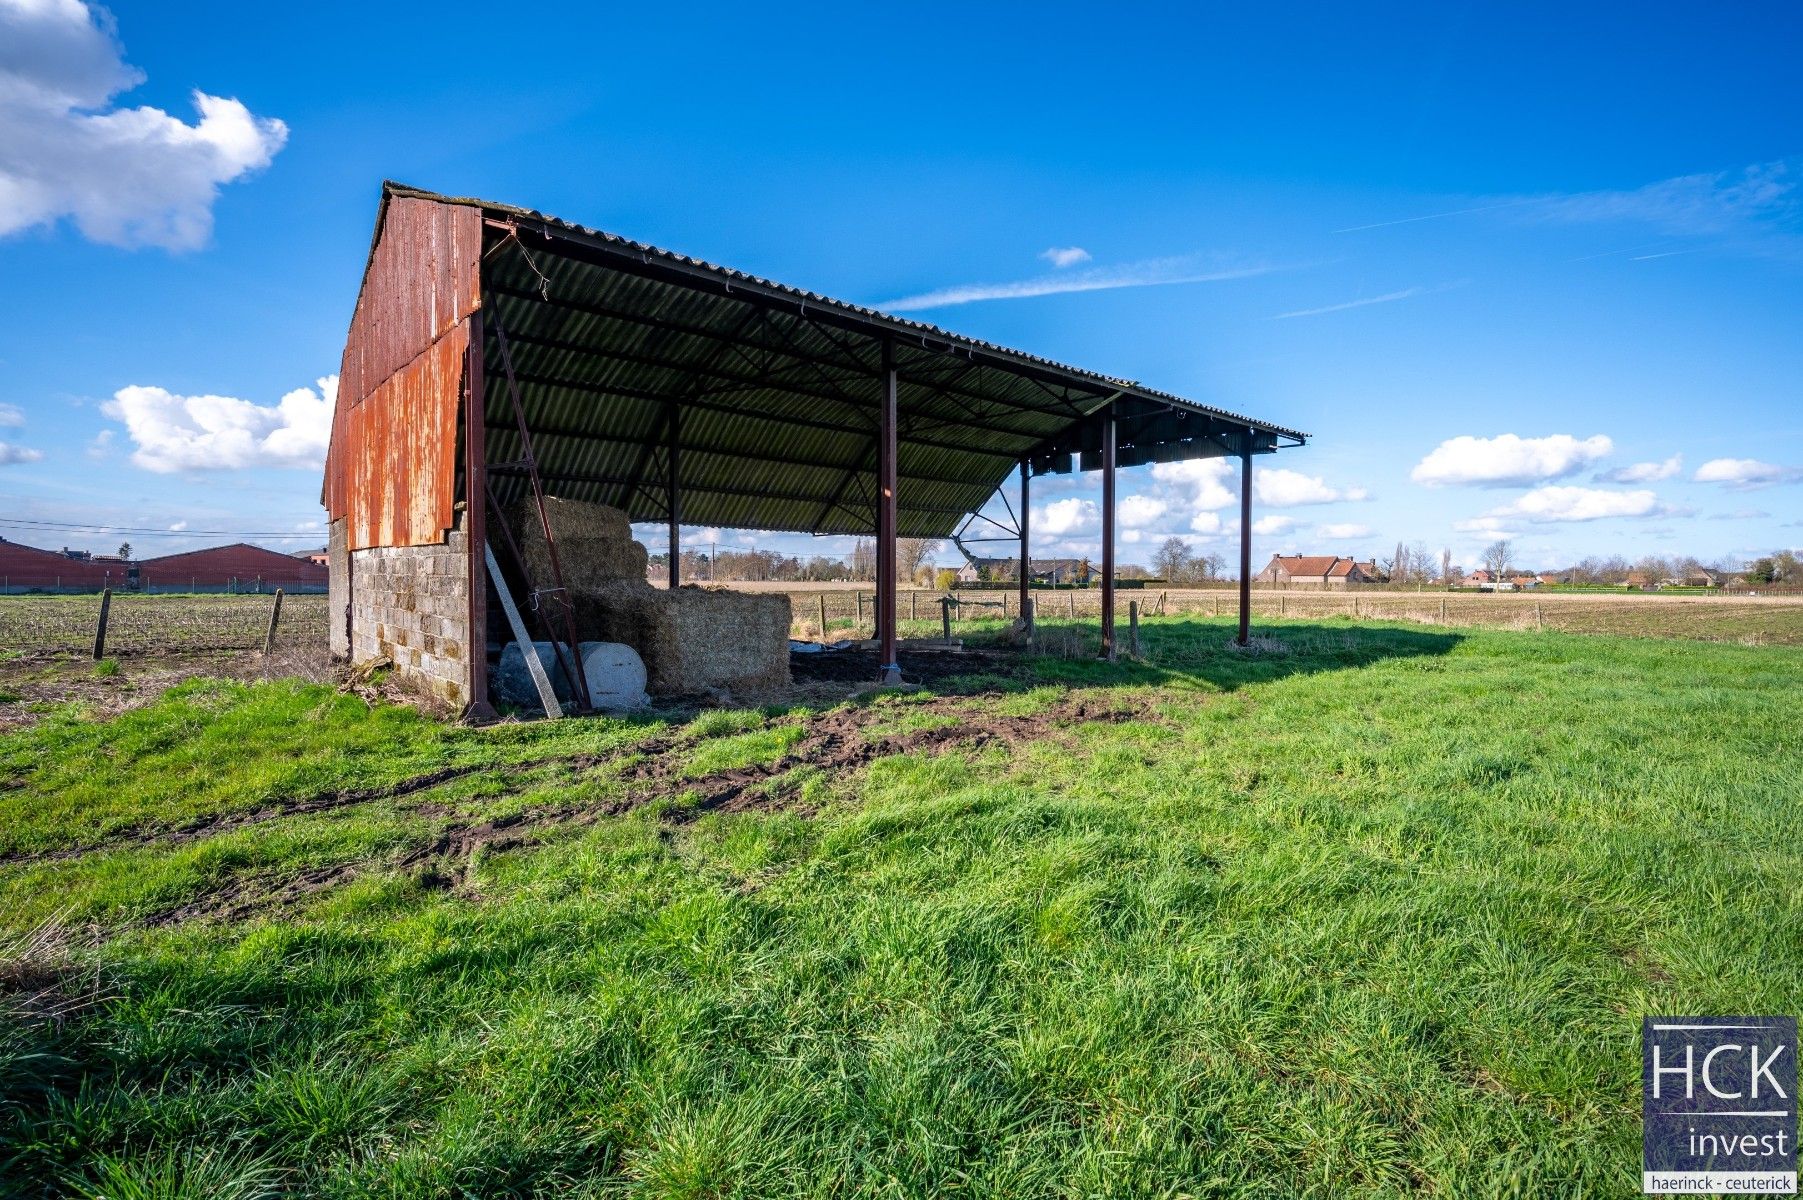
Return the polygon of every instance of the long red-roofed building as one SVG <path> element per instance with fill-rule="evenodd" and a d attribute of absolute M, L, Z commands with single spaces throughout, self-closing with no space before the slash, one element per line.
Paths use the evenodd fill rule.
<path fill-rule="evenodd" d="M 86 556 L 37 548 L 0 538 L 0 589 L 10 592 L 37 590 L 97 590 L 106 586 L 125 587 L 128 567 L 120 562 L 96 562 Z"/>
<path fill-rule="evenodd" d="M 167 591 L 195 588 L 211 590 L 270 591 L 277 587 L 325 589 L 328 577 L 326 567 L 292 556 L 242 542 L 146 559 L 136 564 L 140 588 Z"/>

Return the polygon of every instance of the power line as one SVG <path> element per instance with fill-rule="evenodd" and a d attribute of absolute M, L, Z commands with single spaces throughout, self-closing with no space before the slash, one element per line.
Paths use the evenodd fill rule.
<path fill-rule="evenodd" d="M 171 529 L 158 527 L 131 527 L 119 525 L 87 523 L 71 523 L 22 518 L 0 518 L 0 525 L 19 527 L 51 529 L 100 535 L 118 533 L 129 533 L 175 537 L 227 536 L 235 537 L 284 538 L 315 540 L 325 536 L 325 531 L 297 532 Z"/>

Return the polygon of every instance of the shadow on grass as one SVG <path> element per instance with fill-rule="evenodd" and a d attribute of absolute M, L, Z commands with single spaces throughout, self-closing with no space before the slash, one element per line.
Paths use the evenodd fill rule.
<path fill-rule="evenodd" d="M 899 657 L 904 679 L 946 694 L 973 695 L 1016 692 L 1049 684 L 1102 689 L 1164 684 L 1224 691 L 1292 676 L 1358 668 L 1389 659 L 1445 655 L 1464 638 L 1452 631 L 1328 622 L 1261 623 L 1253 627 L 1250 647 L 1242 648 L 1233 643 L 1237 630 L 1233 621 L 1195 618 L 1147 621 L 1140 624 L 1138 657 L 1129 656 L 1126 622 L 1118 629 L 1119 661 L 1102 662 L 1100 632 L 1095 622 L 1041 622 L 1032 648 L 1009 645 L 1001 623 L 959 630 L 967 647 L 963 654 L 902 651 Z M 853 651 L 833 655 L 830 675 L 822 673 L 823 662 L 796 660 L 797 679 L 874 680 L 878 661 L 873 652 Z"/>

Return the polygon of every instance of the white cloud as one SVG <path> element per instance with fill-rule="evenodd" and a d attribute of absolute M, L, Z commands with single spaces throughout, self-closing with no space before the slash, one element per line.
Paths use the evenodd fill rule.
<path fill-rule="evenodd" d="M 1746 509 L 1710 514 L 1706 519 L 1713 520 L 1753 520 L 1769 518 L 1772 514 L 1766 510 Z"/>
<path fill-rule="evenodd" d="M 1212 535 L 1220 533 L 1223 527 L 1221 519 L 1216 512 L 1204 511 L 1196 514 L 1190 522 L 1190 528 L 1192 532 L 1205 535 Z"/>
<path fill-rule="evenodd" d="M 1003 283 L 958 285 L 880 302 L 874 307 L 893 312 L 905 312 L 1000 299 L 1015 299 L 1089 291 L 1221 281 L 1262 275 L 1280 268 L 1272 266 L 1208 267 L 1198 256 L 1180 256 L 1077 271 L 1063 271 L 1030 279 Z"/>
<path fill-rule="evenodd" d="M 1655 482 L 1675 477 L 1682 468 L 1683 457 L 1681 453 L 1661 461 L 1653 462 L 1642 462 L 1600 473 L 1594 477 L 1598 482 L 1631 483 Z"/>
<path fill-rule="evenodd" d="M 26 421 L 25 414 L 16 406 L 0 402 L 0 428 L 15 428 L 22 427 Z"/>
<path fill-rule="evenodd" d="M 1035 512 L 1032 519 L 1032 530 L 1056 537 L 1087 531 L 1099 525 L 1099 507 L 1092 501 L 1077 496 L 1054 502 Z"/>
<path fill-rule="evenodd" d="M 1538 438 L 1523 438 L 1511 433 L 1492 438 L 1461 436 L 1442 442 L 1412 469 L 1411 478 L 1424 486 L 1525 484 L 1566 476 L 1613 451 L 1612 439 L 1600 434 L 1581 440 L 1565 434 Z"/>
<path fill-rule="evenodd" d="M 180 532 L 188 529 L 188 522 L 184 520 L 172 523 L 168 527 L 169 532 Z"/>
<path fill-rule="evenodd" d="M 1689 237 L 1724 237 L 1734 240 L 1785 237 L 1800 209 L 1794 161 L 1779 160 L 1726 171 L 1678 176 L 1634 188 L 1570 194 L 1499 197 L 1475 206 L 1357 225 L 1334 231 L 1344 233 L 1505 210 L 1524 220 L 1576 224 L 1642 225 L 1663 235 Z M 1647 260 L 1686 250 L 1636 256 Z M 1624 252 L 1610 251 L 1598 258 Z"/>
<path fill-rule="evenodd" d="M 1152 468 L 1153 478 L 1159 482 L 1190 490 L 1190 507 L 1203 510 L 1224 508 L 1236 503 L 1237 497 L 1227 482 L 1237 473 L 1231 463 L 1222 457 L 1155 464 Z"/>
<path fill-rule="evenodd" d="M 1681 176 L 1626 190 L 1593 192 L 1544 199 L 1533 214 L 1548 219 L 1575 223 L 1610 222 L 1642 223 L 1668 235 L 1705 236 L 1738 233 L 1796 211 L 1794 174 L 1786 161 L 1750 165 L 1739 170 Z"/>
<path fill-rule="evenodd" d="M 1509 522 L 1497 517 L 1479 517 L 1454 522 L 1453 527 L 1456 531 L 1487 533 L 1503 539 L 1512 539 L 1520 536 L 1513 528 L 1514 522 Z"/>
<path fill-rule="evenodd" d="M 193 126 L 156 107 L 112 108 L 113 97 L 143 82 L 143 74 L 125 63 L 108 13 L 75 0 L 0 0 L 0 236 L 70 218 L 90 240 L 121 246 L 153 245 L 186 250 L 205 244 L 212 231 L 212 206 L 220 186 L 267 166 L 286 141 L 287 130 L 282 121 L 255 117 L 240 101 L 194 91 L 192 99 L 200 118 Z"/>
<path fill-rule="evenodd" d="M 1785 466 L 1749 459 L 1720 458 L 1708 461 L 1698 468 L 1693 477 L 1694 482 L 1719 483 L 1733 490 L 1745 491 L 1776 485 L 1803 481 L 1803 467 Z"/>
<path fill-rule="evenodd" d="M 40 461 L 43 457 L 42 452 L 32 449 L 0 441 L 0 466 L 17 465 Z"/>
<path fill-rule="evenodd" d="M 1568 486 L 1545 486 L 1526 493 L 1510 504 L 1494 510 L 1488 516 L 1499 518 L 1515 517 L 1534 522 L 1577 522 L 1616 517 L 1641 517 L 1671 515 L 1659 505 L 1656 493 L 1645 489 L 1626 491 Z"/>
<path fill-rule="evenodd" d="M 1317 532 L 1321 537 L 1334 540 L 1347 539 L 1358 539 L 1370 536 L 1371 530 L 1367 525 L 1356 523 L 1328 523 L 1317 526 Z"/>
<path fill-rule="evenodd" d="M 1328 485 L 1322 478 L 1283 468 L 1257 468 L 1254 472 L 1254 496 L 1259 503 L 1277 507 L 1285 507 L 1346 501 L 1360 501 L 1367 497 L 1363 488 L 1338 488 Z"/>
<path fill-rule="evenodd" d="M 1064 269 L 1090 260 L 1092 256 L 1087 250 L 1076 246 L 1052 247 L 1042 252 L 1039 257 L 1049 262 L 1056 268 Z"/>
<path fill-rule="evenodd" d="M 138 466 L 155 473 L 256 467 L 318 468 L 324 460 L 338 380 L 336 375 L 318 379 L 318 390 L 303 387 L 289 392 L 274 406 L 262 406 L 236 398 L 211 395 L 181 396 L 157 387 L 132 386 L 121 389 L 101 408 L 105 415 L 124 424 L 136 447 L 131 460 Z"/>
<path fill-rule="evenodd" d="M 100 460 L 110 457 L 114 433 L 113 429 L 102 429 L 94 437 L 87 446 L 86 453 L 89 458 Z"/>
<path fill-rule="evenodd" d="M 1126 497 L 1120 502 L 1117 513 L 1117 521 L 1123 528 L 1135 529 L 1147 526 L 1168 512 L 1169 505 L 1163 500 L 1150 496 L 1135 494 Z"/>
<path fill-rule="evenodd" d="M 1255 534 L 1268 536 L 1277 535 L 1287 532 L 1297 524 L 1296 519 L 1286 516 L 1273 514 L 1259 518 L 1253 522 L 1252 530 Z"/>

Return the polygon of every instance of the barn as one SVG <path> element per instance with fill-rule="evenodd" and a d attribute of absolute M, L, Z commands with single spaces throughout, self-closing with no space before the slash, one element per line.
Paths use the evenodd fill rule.
<path fill-rule="evenodd" d="M 571 538 L 558 523 L 583 508 L 587 544 L 617 520 L 667 523 L 674 552 L 684 525 L 876 537 L 878 677 L 897 679 L 895 538 L 950 536 L 1011 478 L 1018 478 L 1019 509 L 1001 534 L 1029 548 L 1029 481 L 1043 475 L 1100 470 L 1103 490 L 1102 633 L 1112 654 L 1115 472 L 1119 467 L 1222 456 L 1238 458 L 1247 477 L 1253 457 L 1305 444 L 1305 434 L 1143 386 L 804 291 L 516 207 L 388 184 L 383 185 L 372 244 L 345 347 L 322 494 L 328 518 L 332 650 L 359 663 L 387 658 L 399 678 L 479 718 L 489 714 L 489 674 L 528 618 L 545 640 L 578 642 L 582 622 Z M 1251 492 L 1244 488 L 1241 527 L 1250 529 Z M 1242 538 L 1242 580 L 1250 578 L 1249 542 Z"/>
<path fill-rule="evenodd" d="M 208 591 L 253 592 L 272 592 L 279 587 L 290 593 L 326 591 L 328 579 L 327 568 L 306 560 L 246 543 L 235 543 L 141 560 L 136 566 L 139 584 L 143 591 L 166 592 Z"/>

